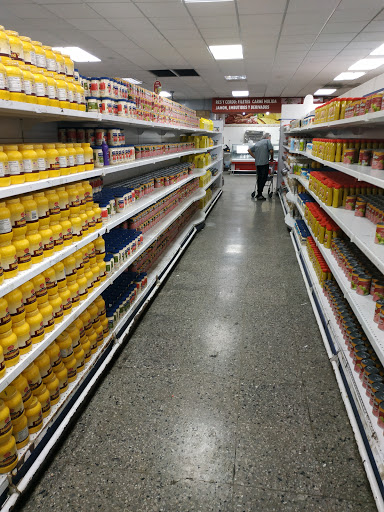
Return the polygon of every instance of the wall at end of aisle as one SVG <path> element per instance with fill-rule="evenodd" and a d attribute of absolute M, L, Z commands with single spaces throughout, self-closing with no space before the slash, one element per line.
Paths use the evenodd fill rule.
<path fill-rule="evenodd" d="M 249 125 L 243 126 L 224 126 L 223 135 L 224 140 L 224 144 L 227 144 L 232 150 L 232 144 L 242 144 L 244 139 L 244 133 L 248 130 L 255 131 L 266 132 L 271 134 L 271 138 L 272 144 L 277 145 L 279 144 L 279 139 L 280 125 L 273 126 L 255 125 Z"/>
<path fill-rule="evenodd" d="M 343 97 L 360 97 L 368 95 L 379 90 L 384 90 L 384 73 L 379 75 L 356 87 L 341 95 Z"/>

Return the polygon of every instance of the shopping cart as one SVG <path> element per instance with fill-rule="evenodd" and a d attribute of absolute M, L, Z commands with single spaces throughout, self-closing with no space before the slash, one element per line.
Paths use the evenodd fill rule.
<path fill-rule="evenodd" d="M 277 176 L 277 172 L 275 168 L 276 166 L 276 162 L 272 161 L 269 164 L 269 170 L 268 177 L 266 182 L 265 187 L 268 187 L 268 191 L 267 193 L 269 198 L 272 198 L 273 193 L 277 191 L 274 190 L 274 177 Z M 257 185 L 257 170 L 256 173 L 256 178 L 254 191 L 251 194 L 251 198 L 254 199 L 256 195 Z"/>

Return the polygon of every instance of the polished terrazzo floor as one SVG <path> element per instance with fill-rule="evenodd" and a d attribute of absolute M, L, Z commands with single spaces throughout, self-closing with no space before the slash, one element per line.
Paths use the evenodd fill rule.
<path fill-rule="evenodd" d="M 284 221 L 279 199 L 257 204 L 250 199 L 254 181 L 252 177 L 226 176 L 223 195 L 209 216 L 205 229 L 197 235 L 155 300 L 125 348 L 53 458 L 40 480 L 34 484 L 20 510 L 24 512 L 80 511 L 135 512 L 308 512 L 372 512 L 376 509 L 335 379 L 327 358 Z"/>

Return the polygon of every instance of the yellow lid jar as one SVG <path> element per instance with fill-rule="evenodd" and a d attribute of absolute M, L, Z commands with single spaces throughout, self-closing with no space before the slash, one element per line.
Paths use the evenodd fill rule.
<path fill-rule="evenodd" d="M 18 32 L 11 30 L 7 30 L 5 31 L 8 36 L 10 45 L 11 53 L 11 57 L 12 59 L 17 61 L 24 62 L 24 54 L 23 45 L 18 33 Z"/>
<path fill-rule="evenodd" d="M 74 242 L 78 241 L 82 239 L 83 234 L 82 230 L 83 222 L 80 216 L 75 214 L 71 213 L 70 217 L 70 221 L 72 226 L 72 234 L 73 240 Z"/>
<path fill-rule="evenodd" d="M 73 84 L 73 79 L 69 78 L 67 78 L 68 94 L 67 92 L 68 96 L 67 97 L 70 104 L 70 108 L 74 110 L 78 110 L 78 105 L 76 99 L 76 95 L 77 91 L 74 82 Z"/>
<path fill-rule="evenodd" d="M 68 373 L 66 367 L 65 367 L 63 362 L 62 361 L 55 371 L 55 375 L 56 375 L 59 381 L 60 390 L 60 394 L 64 393 L 67 390 L 68 386 Z"/>
<path fill-rule="evenodd" d="M 45 278 L 43 274 L 39 274 L 31 279 L 32 282 L 34 287 L 37 302 L 38 306 L 46 301 L 48 297 L 48 295 L 45 282 Z"/>
<path fill-rule="evenodd" d="M 20 449 L 27 445 L 29 441 L 29 434 L 27 418 L 24 412 L 23 415 L 18 418 L 13 424 L 13 430 L 12 434 L 15 439 L 17 449 Z"/>
<path fill-rule="evenodd" d="M 56 54 L 52 51 L 52 47 L 43 45 L 43 49 L 45 50 L 46 60 L 46 68 L 48 71 L 55 72 L 57 71 Z"/>
<path fill-rule="evenodd" d="M 96 262 L 95 264 L 91 264 L 91 266 L 90 268 L 92 272 L 93 276 L 93 284 L 94 288 L 100 285 L 101 280 L 100 277 L 100 267 L 99 267 Z"/>
<path fill-rule="evenodd" d="M 48 143 L 43 145 L 43 147 L 46 153 L 47 162 L 49 171 L 49 177 L 56 177 L 60 176 L 59 154 L 56 148 L 54 143 Z"/>
<path fill-rule="evenodd" d="M 38 157 L 36 152 L 32 144 L 22 144 L 18 148 L 22 155 L 23 159 L 23 170 L 26 182 L 33 182 L 39 180 L 39 174 Z"/>
<path fill-rule="evenodd" d="M 92 324 L 91 317 L 88 311 L 86 310 L 84 311 L 79 316 L 79 318 L 83 324 L 84 329 L 86 337 L 87 335 L 88 337 L 92 330 Z"/>
<path fill-rule="evenodd" d="M 56 282 L 59 290 L 60 289 L 66 288 L 67 283 L 66 280 L 65 270 L 64 263 L 60 261 L 53 265 L 53 269 L 55 273 Z"/>
<path fill-rule="evenodd" d="M 58 293 L 49 296 L 49 301 L 53 309 L 54 323 L 56 324 L 60 323 L 63 319 L 63 309 L 62 300 Z"/>
<path fill-rule="evenodd" d="M 35 200 L 33 195 L 25 195 L 21 197 L 21 203 L 24 208 L 27 230 L 27 231 L 36 231 L 39 227 L 39 220 L 37 203 Z"/>
<path fill-rule="evenodd" d="M 57 88 L 57 84 L 54 73 L 47 71 L 44 74 L 47 80 L 47 91 L 49 102 L 49 106 L 55 107 L 59 107 L 58 93 Z"/>
<path fill-rule="evenodd" d="M 42 406 L 36 396 L 33 396 L 30 405 L 25 410 L 25 415 L 27 419 L 27 423 L 29 432 L 31 434 L 38 432 L 42 428 L 43 424 Z"/>
<path fill-rule="evenodd" d="M 50 224 L 49 205 L 48 200 L 44 193 L 45 192 L 38 192 L 33 194 L 33 198 L 36 203 L 39 221 L 39 227 L 40 229 Z"/>
<path fill-rule="evenodd" d="M 53 49 L 53 54 L 54 52 L 55 56 L 57 67 L 56 71 L 63 79 L 65 76 L 65 60 L 63 56 L 60 51 L 54 50 Z"/>
<path fill-rule="evenodd" d="M 3 26 L 0 26 L 0 57 L 11 57 L 11 51 L 9 38 L 5 31 Z"/>
<path fill-rule="evenodd" d="M 100 236 L 94 240 L 93 243 L 95 247 L 96 257 L 98 262 L 101 260 L 99 259 L 104 259 L 105 255 L 105 242 L 102 236 Z"/>
<path fill-rule="evenodd" d="M 60 385 L 59 380 L 56 375 L 56 374 L 52 372 L 48 377 L 44 379 L 44 383 L 47 388 L 49 392 L 50 398 L 50 402 L 51 406 L 52 406 L 58 403 L 60 395 Z"/>
<path fill-rule="evenodd" d="M 32 392 L 30 388 L 29 384 L 27 380 L 23 374 L 19 374 L 13 382 L 12 380 L 12 386 L 14 386 L 20 393 L 25 407 L 29 404 L 32 396 Z"/>
<path fill-rule="evenodd" d="M 81 111 L 86 111 L 85 92 L 84 88 L 77 82 L 73 82 L 76 88 L 76 97 L 77 109 Z"/>
<path fill-rule="evenodd" d="M 0 394 L 0 398 L 5 404 L 9 409 L 12 421 L 13 421 L 22 415 L 24 411 L 24 406 L 21 394 L 15 386 L 11 385 L 3 390 Z"/>
<path fill-rule="evenodd" d="M 70 336 L 69 335 L 66 331 L 64 331 L 57 337 L 56 342 L 60 349 L 61 358 L 64 359 L 68 359 L 73 353 L 72 341 Z"/>
<path fill-rule="evenodd" d="M 0 244 L 7 243 L 11 241 L 13 236 L 11 220 L 11 215 L 10 211 L 6 206 L 6 202 L 0 202 Z"/>
<path fill-rule="evenodd" d="M 91 347 L 91 352 L 94 353 L 97 351 L 98 347 L 97 338 L 97 334 L 96 332 L 92 327 L 91 332 L 88 336 L 88 340 L 90 341 Z"/>
<path fill-rule="evenodd" d="M 78 328 L 75 323 L 72 323 L 65 331 L 70 337 L 72 342 L 72 346 L 74 350 L 76 348 L 80 345 L 80 332 Z"/>
<path fill-rule="evenodd" d="M 54 269 L 54 267 L 50 267 L 44 271 L 43 274 L 45 279 L 47 291 L 49 296 L 57 293 L 58 291 L 57 281 L 56 277 L 56 273 Z"/>
<path fill-rule="evenodd" d="M 18 145 L 6 145 L 3 147 L 8 159 L 8 173 L 11 179 L 11 184 L 20 184 L 25 182 L 25 179 L 23 171 L 23 158 L 21 153 L 18 149 Z"/>
<path fill-rule="evenodd" d="M 90 268 L 90 264 L 88 262 L 88 264 L 84 269 L 84 274 L 87 280 L 87 284 L 88 292 L 91 292 L 94 288 L 93 278 L 93 274 Z"/>
<path fill-rule="evenodd" d="M 54 372 L 57 369 L 61 362 L 61 355 L 60 348 L 56 342 L 54 342 L 49 345 L 45 351 L 46 353 L 50 358 L 50 363 L 53 370 Z"/>
<path fill-rule="evenodd" d="M 94 304 L 97 306 L 98 310 L 98 316 L 100 320 L 100 321 L 106 318 L 106 311 L 105 302 L 102 296 L 101 295 L 95 299 Z"/>
<path fill-rule="evenodd" d="M 90 143 L 82 143 L 81 145 L 84 150 L 84 158 L 85 170 L 87 171 L 92 170 L 94 169 L 93 152 L 92 148 L 90 147 Z"/>
<path fill-rule="evenodd" d="M 11 184 L 11 180 L 8 169 L 8 158 L 7 154 L 3 151 L 3 146 L 0 146 L 0 187 L 8 186 Z M 0 70 L 0 75 L 1 73 L 1 68 Z M 1 95 L 0 98 L 1 100 Z"/>
<path fill-rule="evenodd" d="M 70 103 L 68 99 L 68 85 L 66 81 L 60 75 L 56 73 L 54 76 L 57 86 L 57 91 L 59 103 L 60 108 L 65 108 L 69 109 L 70 107 Z"/>
<path fill-rule="evenodd" d="M 43 317 L 37 307 L 33 312 L 26 313 L 26 320 L 30 327 L 30 329 L 32 344 L 36 344 L 42 341 L 44 337 L 45 333 L 43 319 Z"/>
<path fill-rule="evenodd" d="M 82 268 L 84 268 L 83 259 L 83 255 L 81 250 L 79 250 L 74 253 L 73 254 L 76 260 L 76 267 L 77 271 Z"/>
<path fill-rule="evenodd" d="M 86 204 L 92 206 L 93 204 L 93 189 L 89 182 L 90 181 L 82 181 L 82 187 L 84 188 L 85 194 L 85 198 Z M 88 146 L 90 146 L 89 143 Z"/>
<path fill-rule="evenodd" d="M 39 389 L 42 384 L 42 381 L 39 369 L 38 368 L 34 363 L 31 363 L 22 373 L 22 374 L 27 380 L 32 393 L 37 390 Z"/>
<path fill-rule="evenodd" d="M 96 218 L 95 213 L 91 206 L 86 205 L 88 206 L 86 208 L 87 219 L 88 229 L 89 233 L 93 233 L 96 229 Z"/>
<path fill-rule="evenodd" d="M 65 73 L 67 77 L 74 77 L 74 64 L 72 60 L 69 55 L 67 55 L 63 54 L 63 55 L 65 62 Z"/>
<path fill-rule="evenodd" d="M 85 366 L 85 352 L 82 345 L 80 343 L 79 346 L 74 349 L 74 355 L 76 359 L 76 363 L 77 373 L 79 373 L 83 371 Z"/>
<path fill-rule="evenodd" d="M 34 290 L 34 286 L 32 281 L 26 281 L 26 282 L 22 284 L 19 288 L 22 294 L 22 298 L 24 306 L 26 313 L 31 312 L 36 310 L 37 304 L 36 295 Z"/>
<path fill-rule="evenodd" d="M 77 317 L 73 323 L 75 324 L 79 331 L 80 335 L 80 343 L 82 343 L 82 344 L 86 342 L 87 338 L 82 320 L 78 317 Z"/>
<path fill-rule="evenodd" d="M 35 87 L 36 103 L 42 105 L 49 106 L 48 89 L 48 81 L 44 73 L 45 73 L 44 69 L 33 66 L 32 65 L 31 70 L 34 76 L 35 82 Z"/>
<path fill-rule="evenodd" d="M 61 217 L 60 200 L 59 196 L 55 189 L 48 189 L 45 193 L 46 197 L 48 200 L 50 220 L 50 225 L 59 221 Z"/>
<path fill-rule="evenodd" d="M 0 441 L 7 433 L 8 435 L 12 434 L 13 427 L 12 424 L 10 412 L 9 408 L 5 403 L 4 401 L 0 399 Z"/>
<path fill-rule="evenodd" d="M 30 351 L 32 346 L 32 342 L 30 332 L 30 326 L 25 320 L 21 320 L 21 321 L 17 323 L 13 323 L 12 328 L 13 333 L 17 336 L 18 345 L 20 354 L 24 354 Z"/>
<path fill-rule="evenodd" d="M 5 332 L 9 331 L 12 327 L 12 323 L 11 316 L 9 311 L 8 304 L 7 300 L 3 297 L 1 297 L 0 300 L 0 332 Z"/>
<path fill-rule="evenodd" d="M 76 380 L 77 376 L 77 362 L 76 358 L 73 353 L 72 355 L 65 359 L 63 362 L 67 370 L 68 374 L 68 382 L 70 383 Z"/>
<path fill-rule="evenodd" d="M 73 146 L 73 143 L 66 143 L 66 147 L 68 152 L 68 161 L 69 173 L 74 175 L 77 171 L 76 156 L 76 151 Z"/>
<path fill-rule="evenodd" d="M 74 148 L 76 152 L 76 160 L 77 172 L 85 172 L 84 150 L 82 147 L 81 143 L 73 143 Z"/>
<path fill-rule="evenodd" d="M 63 313 L 64 316 L 68 315 L 71 312 L 72 308 L 71 294 L 67 287 L 64 289 L 59 289 L 59 295 L 62 301 Z"/>
<path fill-rule="evenodd" d="M 46 153 L 44 149 L 43 148 L 43 144 L 34 144 L 34 149 L 36 152 L 38 160 L 39 178 L 40 179 L 47 179 L 49 176 L 49 172 Z M 41 194 L 44 195 L 43 191 Z"/>
<path fill-rule="evenodd" d="M 104 339 L 103 331 L 103 327 L 99 321 L 100 325 L 96 328 L 95 327 L 95 331 L 97 335 L 97 345 L 99 346 L 103 343 Z"/>
<path fill-rule="evenodd" d="M 12 323 L 16 323 L 21 321 L 25 319 L 25 309 L 22 298 L 22 293 L 18 288 L 7 294 L 4 298 L 7 302 L 10 315 L 11 315 Z"/>
<path fill-rule="evenodd" d="M 30 247 L 28 239 L 23 236 L 14 236 L 12 243 L 16 251 L 16 254 L 18 266 L 18 270 L 22 271 L 31 268 L 32 263 L 32 259 L 30 251 Z"/>
<path fill-rule="evenodd" d="M 9 367 L 13 366 L 19 362 L 20 355 L 17 342 L 17 338 L 16 334 L 14 334 L 12 330 L 10 330 L 4 333 L 0 333 L 0 344 L 3 349 L 5 367 Z"/>
<path fill-rule="evenodd" d="M 69 282 L 67 286 L 70 293 L 72 305 L 72 309 L 78 306 L 80 301 L 79 288 L 77 281 L 71 281 L 73 282 Z"/>
<path fill-rule="evenodd" d="M 43 248 L 43 256 L 44 258 L 48 257 L 52 255 L 54 251 L 54 244 L 53 233 L 50 227 L 44 227 L 39 229 L 39 234 L 41 235 Z"/>
<path fill-rule="evenodd" d="M 8 86 L 7 71 L 5 67 L 1 61 L 0 62 L 0 99 L 5 100 L 10 100 L 10 94 L 8 90 Z M 1 35 L 1 30 L 0 33 Z M 1 40 L 0 43 L 1 45 Z"/>
<path fill-rule="evenodd" d="M 47 417 L 49 415 L 51 407 L 50 400 L 50 393 L 44 383 L 39 391 L 40 392 L 35 392 L 34 395 L 37 398 L 41 405 L 43 418 Z"/>
<path fill-rule="evenodd" d="M 69 154 L 65 144 L 63 143 L 56 143 L 55 145 L 59 155 L 59 164 L 60 174 L 61 176 L 70 174 L 70 169 L 68 161 Z"/>
<path fill-rule="evenodd" d="M 38 356 L 35 360 L 34 362 L 35 364 L 39 369 L 40 374 L 43 380 L 47 377 L 52 373 L 52 369 L 49 355 L 45 352 L 44 352 Z"/>
<path fill-rule="evenodd" d="M 39 312 L 40 312 L 43 318 L 44 331 L 47 333 L 52 331 L 54 327 L 54 323 L 53 310 L 52 306 L 49 302 L 47 297 L 45 302 L 41 304 L 38 305 Z"/>
<path fill-rule="evenodd" d="M 20 41 L 21 39 L 23 49 L 24 57 L 24 62 L 28 65 L 36 65 L 36 54 L 34 45 L 32 43 L 31 38 L 24 36 L 20 36 Z"/>
<path fill-rule="evenodd" d="M 63 229 L 61 223 L 55 221 L 50 224 L 50 228 L 52 231 L 53 238 L 54 244 L 54 252 L 56 252 L 60 251 L 63 247 L 64 242 L 63 237 Z"/>
<path fill-rule="evenodd" d="M 24 92 L 23 85 L 23 73 L 20 67 L 18 62 L 10 59 L 6 57 L 2 57 L 1 60 L 7 74 L 7 78 L 9 97 L 10 100 L 20 102 L 26 102 L 26 96 Z"/>
<path fill-rule="evenodd" d="M 18 272 L 18 266 L 16 253 L 16 249 L 13 244 L 8 243 L 10 242 L 5 242 L 4 245 L 0 243 L 0 258 L 3 270 L 4 279 L 8 279 L 12 278 L 16 276 Z"/>
<path fill-rule="evenodd" d="M 2 474 L 10 472 L 17 465 L 18 459 L 18 454 L 17 454 L 15 438 L 11 435 L 4 437 L 0 442 L 0 473 Z"/>
<path fill-rule="evenodd" d="M 96 302 L 92 302 L 90 306 L 88 307 L 86 311 L 89 313 L 92 324 L 94 324 L 98 319 L 98 315 L 99 311 L 97 305 L 94 303 Z"/>
<path fill-rule="evenodd" d="M 46 56 L 45 51 L 42 46 L 42 43 L 38 41 L 31 41 L 31 42 L 35 49 L 36 62 L 35 66 L 39 68 L 46 69 Z"/>
<path fill-rule="evenodd" d="M 26 103 L 32 103 L 36 104 L 37 102 L 35 91 L 35 76 L 31 71 L 31 67 L 27 65 L 20 64 L 20 68 L 23 74 L 23 86 L 24 92 L 26 96 Z"/>

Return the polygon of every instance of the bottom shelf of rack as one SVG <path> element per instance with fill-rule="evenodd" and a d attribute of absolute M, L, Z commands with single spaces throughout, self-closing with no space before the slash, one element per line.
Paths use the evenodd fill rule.
<path fill-rule="evenodd" d="M 58 404 L 52 406 L 49 416 L 45 418 L 43 428 L 37 433 L 30 436 L 30 441 L 26 447 L 18 450 L 19 458 L 18 464 L 12 472 L 12 486 L 17 488 L 18 492 L 7 495 L 9 484 L 8 475 L 0 475 L 0 504 L 2 511 L 11 510 L 20 495 L 25 489 L 36 473 L 72 419 L 76 412 L 93 388 L 119 348 L 124 344 L 133 325 L 139 320 L 141 315 L 157 292 L 162 284 L 197 232 L 196 227 L 203 223 L 208 213 L 201 210 L 196 213 L 182 230 L 165 253 L 159 258 L 154 267 L 148 272 L 147 287 L 141 291 L 130 308 L 118 321 L 97 351 L 91 358 L 83 371 L 76 380 L 68 385 L 68 389 L 61 395 L 61 399 Z M 212 208 L 223 191 L 219 189 L 210 202 Z"/>
<path fill-rule="evenodd" d="M 354 368 L 353 362 L 336 320 L 320 285 L 309 258 L 306 245 L 302 245 L 298 239 L 294 229 L 291 235 L 299 264 L 302 269 L 303 278 L 306 282 L 307 289 L 329 358 L 332 363 L 340 389 L 354 433 L 375 500 L 379 510 L 384 510 L 384 501 L 380 488 L 382 488 L 384 473 L 384 430 L 378 426 L 377 419 L 373 414 L 365 388 Z M 357 419 L 353 412 L 354 408 L 357 412 Z M 378 480 L 375 475 L 380 475 Z"/>

